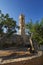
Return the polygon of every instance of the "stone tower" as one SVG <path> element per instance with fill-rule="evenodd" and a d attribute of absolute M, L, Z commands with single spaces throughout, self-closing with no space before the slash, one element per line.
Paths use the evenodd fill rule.
<path fill-rule="evenodd" d="M 26 45 L 24 44 L 29 44 L 30 43 L 33 51 L 34 48 L 32 42 L 31 37 L 27 38 L 29 37 L 25 34 L 25 17 L 22 13 L 19 17 L 19 25 L 20 29 L 19 30 L 19 34 L 22 36 L 24 43 L 22 44 Z"/>
<path fill-rule="evenodd" d="M 24 41 L 25 44 L 25 17 L 22 13 L 19 17 L 19 27 L 20 25 L 19 33 L 22 37 Z"/>
<path fill-rule="evenodd" d="M 19 30 L 19 34 L 23 36 L 25 35 L 25 17 L 22 13 L 19 17 L 19 23 L 20 29 Z"/>

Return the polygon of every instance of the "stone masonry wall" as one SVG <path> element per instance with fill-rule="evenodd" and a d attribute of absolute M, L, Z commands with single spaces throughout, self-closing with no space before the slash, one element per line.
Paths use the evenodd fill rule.
<path fill-rule="evenodd" d="M 1 44 L 0 42 L 0 46 L 3 46 L 5 44 L 9 44 L 7 45 L 11 44 L 20 45 L 24 45 L 24 41 L 22 36 L 20 35 L 15 34 L 9 37 L 6 37 L 1 40 L 0 38 L 0 40 Z M 26 42 L 30 43 L 29 42 L 29 36 L 26 36 Z"/>

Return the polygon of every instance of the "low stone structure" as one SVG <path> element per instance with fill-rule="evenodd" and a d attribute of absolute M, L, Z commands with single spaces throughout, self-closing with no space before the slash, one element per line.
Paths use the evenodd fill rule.
<path fill-rule="evenodd" d="M 43 52 L 43 45 L 40 45 L 40 50 L 42 50 Z"/>

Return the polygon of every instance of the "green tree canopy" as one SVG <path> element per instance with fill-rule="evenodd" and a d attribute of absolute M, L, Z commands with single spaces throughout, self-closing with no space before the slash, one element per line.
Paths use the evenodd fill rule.
<path fill-rule="evenodd" d="M 7 30 L 8 27 L 8 32 L 6 33 L 10 33 L 11 31 L 15 32 L 16 22 L 13 18 L 10 17 L 8 13 L 7 14 L 3 14 L 0 9 L 0 34 L 4 31 L 2 29 L 3 25 Z"/>
<path fill-rule="evenodd" d="M 38 21 L 37 21 L 34 23 L 33 24 L 31 20 L 30 22 L 26 24 L 26 28 L 30 30 L 31 33 L 33 33 L 33 37 L 32 38 L 36 40 L 39 44 L 43 44 L 43 20 L 42 18 L 40 22 Z"/>

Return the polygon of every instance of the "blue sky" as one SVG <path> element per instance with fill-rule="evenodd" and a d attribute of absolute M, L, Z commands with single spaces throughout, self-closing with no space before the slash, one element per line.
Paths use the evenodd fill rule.
<path fill-rule="evenodd" d="M 43 19 L 43 0 L 0 0 L 0 11 L 1 9 L 4 14 L 9 13 L 10 17 L 13 17 L 17 22 L 18 24 L 19 22 L 18 18 L 21 13 L 23 13 L 25 16 L 25 21 L 27 22 L 31 19 L 35 22 L 37 20 L 41 20 L 42 17 Z"/>

